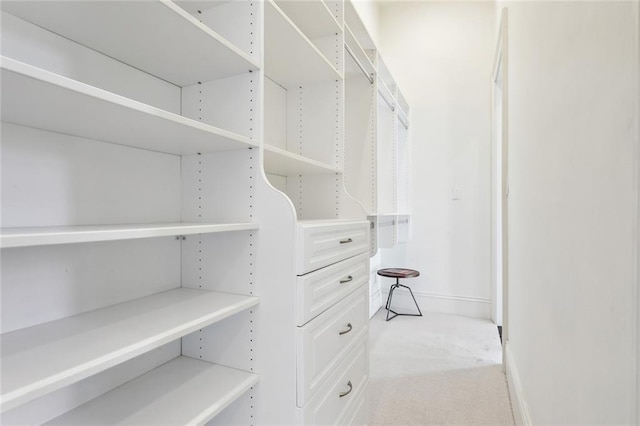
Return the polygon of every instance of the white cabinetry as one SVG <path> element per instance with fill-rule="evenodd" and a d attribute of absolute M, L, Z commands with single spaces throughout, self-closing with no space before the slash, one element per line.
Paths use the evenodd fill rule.
<path fill-rule="evenodd" d="M 254 394 L 259 378 L 254 369 L 252 334 L 260 293 L 253 258 L 260 231 L 252 201 L 260 165 L 258 121 L 260 110 L 251 106 L 260 103 L 259 52 L 244 51 L 173 2 L 4 2 L 2 6 L 2 234 L 2 346 L 2 424 L 204 424 L 236 400 Z M 227 408 L 248 424 L 254 411 L 247 404 Z M 235 100 L 211 99 L 207 91 L 224 85 Z M 257 35 L 251 36 L 249 11 L 244 19 L 246 44 L 259 46 Z M 244 341 L 230 339 L 220 330 L 234 328 Z M 223 107 L 233 112 L 231 116 L 213 112 Z M 222 343 L 230 356 L 215 351 Z M 256 19 L 260 9 L 253 5 Z"/>

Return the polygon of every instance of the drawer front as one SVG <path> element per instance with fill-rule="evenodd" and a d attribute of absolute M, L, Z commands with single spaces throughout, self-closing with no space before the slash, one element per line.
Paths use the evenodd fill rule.
<path fill-rule="evenodd" d="M 369 414 L 368 407 L 366 399 L 366 383 L 365 386 L 362 390 L 361 393 L 354 397 L 355 401 L 353 405 L 345 414 L 344 418 L 340 418 L 336 423 L 342 425 L 350 425 L 354 426 L 361 425 L 366 425 L 369 420 Z"/>
<path fill-rule="evenodd" d="M 368 379 L 368 337 L 364 336 L 338 367 L 335 372 L 303 409 L 304 425 L 336 425 L 351 421 L 350 414 L 364 394 Z"/>
<path fill-rule="evenodd" d="M 336 368 L 344 356 L 359 340 L 363 335 L 367 335 L 369 299 L 367 285 L 363 287 L 303 327 L 297 329 L 297 347 L 297 398 L 298 406 L 302 407 L 323 384 Z"/>
<path fill-rule="evenodd" d="M 298 259 L 297 274 L 302 275 L 351 257 L 369 251 L 369 221 L 350 221 L 352 222 L 298 224 Z"/>
<path fill-rule="evenodd" d="M 369 256 L 367 252 L 357 256 L 297 278 L 296 292 L 297 292 L 296 314 L 298 326 L 302 326 L 329 308 L 359 287 L 368 283 L 369 277 Z"/>

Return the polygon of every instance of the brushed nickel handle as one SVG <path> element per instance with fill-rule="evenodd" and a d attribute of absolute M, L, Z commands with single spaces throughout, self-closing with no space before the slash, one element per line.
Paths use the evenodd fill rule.
<path fill-rule="evenodd" d="M 350 394 L 353 388 L 352 383 L 349 381 L 347 385 L 350 388 L 345 392 L 341 392 L 339 395 L 340 399 L 341 398 Z"/>
<path fill-rule="evenodd" d="M 350 274 L 347 278 L 343 279 L 340 280 L 340 284 L 346 283 L 352 281 L 353 279 L 353 278 Z"/>
<path fill-rule="evenodd" d="M 348 239 L 344 239 L 340 240 L 340 244 L 344 244 L 353 242 L 352 238 L 346 238 Z"/>
<path fill-rule="evenodd" d="M 347 325 L 347 329 L 339 332 L 339 335 L 343 335 L 348 333 L 353 330 L 351 329 L 353 328 L 351 323 L 348 323 Z"/>

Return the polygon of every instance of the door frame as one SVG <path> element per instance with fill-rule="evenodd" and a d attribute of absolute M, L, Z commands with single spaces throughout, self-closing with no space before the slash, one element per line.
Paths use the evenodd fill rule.
<path fill-rule="evenodd" d="M 503 369 L 506 364 L 506 346 L 509 339 L 508 278 L 508 200 L 509 193 L 508 174 L 508 110 L 508 83 L 509 79 L 508 58 L 508 11 L 505 7 L 501 12 L 499 31 L 495 53 L 494 63 L 491 81 L 491 100 L 492 122 L 496 121 L 495 100 L 495 86 L 500 76 L 502 80 L 502 89 L 501 128 L 492 133 L 492 153 L 498 131 L 501 135 L 501 194 L 500 192 L 502 219 L 502 271 L 496 271 L 495 277 L 492 271 L 492 299 L 496 293 L 493 289 L 498 272 L 502 274 L 502 335 Z M 494 223 L 496 223 L 496 211 L 492 198 L 492 246 L 491 250 L 492 263 L 491 270 L 494 271 L 495 265 L 496 248 Z M 494 178 L 492 169 L 492 192 L 494 192 L 497 182 L 493 182 Z M 493 305 L 498 301 L 492 300 Z"/>

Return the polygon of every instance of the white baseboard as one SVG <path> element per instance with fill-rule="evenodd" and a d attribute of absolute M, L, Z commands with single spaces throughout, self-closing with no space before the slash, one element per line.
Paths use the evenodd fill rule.
<path fill-rule="evenodd" d="M 490 299 L 460 296 L 446 295 L 414 291 L 412 291 L 421 310 L 427 312 L 435 312 L 452 314 L 483 319 L 491 319 L 491 303 Z M 394 291 L 393 300 L 393 306 L 402 309 L 415 310 L 415 306 L 409 293 L 405 290 Z M 383 291 L 383 301 L 387 299 L 389 290 L 386 287 Z"/>
<path fill-rule="evenodd" d="M 507 341 L 504 361 L 506 368 L 506 373 L 509 392 L 514 418 L 516 425 L 529 426 L 533 425 L 525 398 L 523 394 L 520 380 L 516 364 L 511 351 L 511 347 Z"/>
<path fill-rule="evenodd" d="M 370 318 L 374 316 L 375 314 L 381 307 L 382 306 L 380 297 L 381 295 L 381 289 L 376 289 L 370 296 Z"/>

